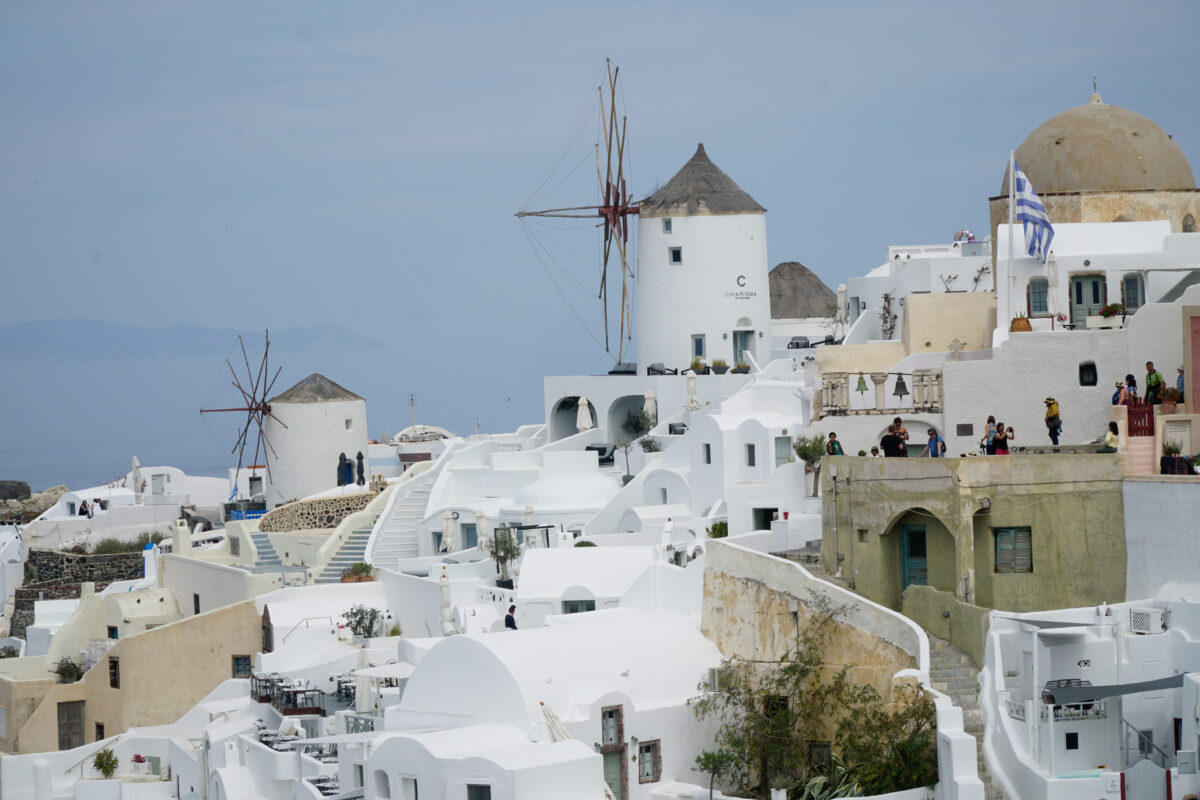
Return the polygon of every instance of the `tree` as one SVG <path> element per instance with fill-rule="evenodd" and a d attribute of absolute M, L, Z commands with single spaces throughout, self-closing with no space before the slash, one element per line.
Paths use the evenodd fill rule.
<path fill-rule="evenodd" d="M 616 446 L 623 451 L 626 463 L 626 475 L 630 475 L 629 455 L 633 445 L 646 435 L 653 426 L 652 420 L 643 408 L 635 411 L 631 410 L 627 412 L 626 418 L 622 425 L 622 429 L 626 432 L 625 436 L 617 439 Z M 643 442 L 643 451 L 650 452 L 653 450 Z"/>
<path fill-rule="evenodd" d="M 882 294 L 882 302 L 879 317 L 881 324 L 881 333 L 884 340 L 891 340 L 895 332 L 898 316 L 893 307 L 895 300 L 893 291 Z"/>
<path fill-rule="evenodd" d="M 703 751 L 695 760 L 695 765 L 693 769 L 709 775 L 710 779 L 709 794 L 709 800 L 713 798 L 715 781 L 726 774 L 731 768 L 735 761 L 735 756 L 727 750 L 719 748 L 715 751 Z"/>
<path fill-rule="evenodd" d="M 807 436 L 798 436 L 793 443 L 793 448 L 798 458 L 806 464 L 806 470 L 814 473 L 813 497 L 817 496 L 819 492 L 819 480 L 821 460 L 825 454 L 826 442 L 825 438 L 819 434 L 814 434 Z"/>
<path fill-rule="evenodd" d="M 381 611 L 377 608 L 356 604 L 348 609 L 342 616 L 353 635 L 365 638 L 373 636 L 377 629 L 382 616 Z"/>
<path fill-rule="evenodd" d="M 506 581 L 511 580 L 508 570 L 508 564 L 520 557 L 522 552 L 520 544 L 512 534 L 510 530 L 505 528 L 497 528 L 494 536 L 487 540 L 485 548 L 488 553 L 496 562 L 501 571 L 501 578 Z"/>

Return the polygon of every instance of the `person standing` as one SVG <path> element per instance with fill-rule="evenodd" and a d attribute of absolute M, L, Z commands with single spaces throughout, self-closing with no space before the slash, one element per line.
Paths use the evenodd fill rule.
<path fill-rule="evenodd" d="M 1139 397 L 1136 379 L 1132 374 L 1127 374 L 1125 378 L 1125 385 L 1129 394 L 1130 404 L 1135 404 Z"/>
<path fill-rule="evenodd" d="M 882 457 L 878 446 L 872 446 L 870 452 L 870 457 L 878 458 Z"/>
<path fill-rule="evenodd" d="M 1177 371 L 1178 373 L 1176 381 L 1176 389 L 1182 394 L 1184 393 L 1185 381 L 1185 370 L 1181 365 Z"/>
<path fill-rule="evenodd" d="M 1116 381 L 1112 404 L 1128 406 L 1130 403 L 1130 394 L 1123 381 Z"/>
<path fill-rule="evenodd" d="M 881 439 L 880 444 L 884 457 L 899 457 L 903 455 L 904 448 L 901 438 L 896 434 L 895 425 L 889 425 L 887 433 Z"/>
<path fill-rule="evenodd" d="M 1053 445 L 1057 446 L 1059 443 L 1059 438 L 1062 428 L 1062 424 L 1058 404 L 1054 397 L 1048 396 L 1044 401 L 1046 406 L 1045 421 L 1050 439 Z"/>
<path fill-rule="evenodd" d="M 945 453 L 945 442 L 937 433 L 936 429 L 932 428 L 928 428 L 928 440 L 920 455 L 921 457 L 940 458 L 944 457 Z"/>
<path fill-rule="evenodd" d="M 1157 404 L 1161 402 L 1161 394 L 1165 384 L 1164 378 L 1160 372 L 1155 369 L 1152 361 L 1146 361 L 1146 367 L 1147 373 L 1146 377 L 1145 396 L 1147 404 Z"/>
<path fill-rule="evenodd" d="M 829 455 L 834 455 L 839 456 L 844 454 L 842 447 L 838 440 L 837 442 L 836 433 L 830 431 L 826 447 L 826 453 Z"/>
<path fill-rule="evenodd" d="M 1015 439 L 1015 432 L 1010 428 L 1006 428 L 1004 422 L 998 422 L 996 436 L 994 440 L 994 455 L 1010 455 L 1008 441 Z"/>
<path fill-rule="evenodd" d="M 508 612 L 505 617 L 505 626 L 506 630 L 517 630 L 517 625 L 515 619 L 516 606 L 514 604 L 509 607 Z"/>
<path fill-rule="evenodd" d="M 981 443 L 984 446 L 986 455 L 993 455 L 995 451 L 994 447 L 994 443 L 997 431 L 997 427 L 994 415 L 989 415 L 987 419 L 985 436 Z"/>
<path fill-rule="evenodd" d="M 896 417 L 893 421 L 895 428 L 895 432 L 901 441 L 902 445 L 902 449 L 899 455 L 905 458 L 908 454 L 907 449 L 907 445 L 910 437 L 908 432 L 904 426 L 900 417 Z"/>

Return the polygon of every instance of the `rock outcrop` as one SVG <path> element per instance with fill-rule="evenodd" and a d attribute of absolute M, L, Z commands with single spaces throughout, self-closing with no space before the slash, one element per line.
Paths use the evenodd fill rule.
<path fill-rule="evenodd" d="M 21 524 L 29 522 L 44 512 L 56 503 L 62 495 L 68 491 L 68 487 L 64 485 L 58 485 L 23 500 L 6 500 L 0 501 L 0 524 Z"/>

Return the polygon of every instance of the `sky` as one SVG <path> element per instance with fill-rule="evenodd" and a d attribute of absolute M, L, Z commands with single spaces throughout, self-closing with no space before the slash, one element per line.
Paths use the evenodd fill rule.
<path fill-rule="evenodd" d="M 697 3 L 455 2 L 13 2 L 0 5 L 0 290 L 6 322 L 83 318 L 164 328 L 182 322 L 248 331 L 328 322 L 387 345 L 381 352 L 289 354 L 281 387 L 318 370 L 367 398 L 371 429 L 407 425 L 410 394 L 416 394 L 421 420 L 461 431 L 502 431 L 540 419 L 543 375 L 606 372 L 614 359 L 602 347 L 597 233 L 590 224 L 521 223 L 518 209 L 595 202 L 596 89 L 607 57 L 620 67 L 619 103 L 628 121 L 627 173 L 632 194 L 643 197 L 670 178 L 703 142 L 711 159 L 767 209 L 769 264 L 800 260 L 832 287 L 881 263 L 887 245 L 947 242 L 960 227 L 987 233 L 987 197 L 998 194 L 1008 153 L 1045 119 L 1087 100 L 1095 73 L 1105 101 L 1146 115 L 1172 134 L 1195 166 L 1200 161 L 1200 51 L 1193 44 L 1200 8 L 1195 2 L 963 3 L 959 2 Z M 77 405 L 38 402 L 65 387 L 39 379 L 18 410 L 33 415 L 31 431 L 69 423 L 79 409 L 104 420 L 104 404 L 139 405 L 163 427 L 154 380 L 137 384 L 138 397 L 79 395 Z M 195 408 L 224 366 L 197 364 Z M 9 373 L 8 381 L 34 381 L 41 373 Z M 0 411 L 16 410 L 7 389 Z"/>

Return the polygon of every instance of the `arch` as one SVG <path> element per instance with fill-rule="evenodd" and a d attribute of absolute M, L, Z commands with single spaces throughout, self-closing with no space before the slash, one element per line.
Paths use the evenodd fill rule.
<path fill-rule="evenodd" d="M 737 321 L 734 327 L 737 328 L 752 328 L 754 327 L 753 323 L 751 319 L 746 317 L 740 317 Z"/>
<path fill-rule="evenodd" d="M 1182 221 L 1181 230 L 1186 233 L 1195 232 L 1195 219 L 1191 213 L 1185 215 Z"/>
<path fill-rule="evenodd" d="M 374 796 L 383 800 L 387 800 L 391 799 L 390 780 L 388 773 L 382 769 L 377 769 L 373 771 Z"/>
<path fill-rule="evenodd" d="M 568 396 L 560 399 L 554 406 L 550 416 L 551 441 L 555 441 L 572 436 L 579 432 L 577 427 L 579 400 L 579 396 Z M 597 424 L 596 406 L 589 401 L 593 427 Z"/>
<path fill-rule="evenodd" d="M 879 562 L 882 566 L 877 578 L 879 601 L 896 610 L 901 608 L 904 590 L 907 585 L 920 584 L 927 585 L 940 591 L 955 592 L 957 580 L 956 552 L 957 546 L 951 530 L 940 517 L 924 507 L 914 506 L 898 511 L 883 529 L 884 533 L 880 538 L 881 557 Z"/>
<path fill-rule="evenodd" d="M 643 409 L 645 401 L 644 394 L 620 396 L 613 400 L 609 407 L 606 415 L 608 432 L 611 441 L 625 441 L 631 438 L 631 434 L 625 427 L 626 416 L 631 412 L 635 413 Z"/>

